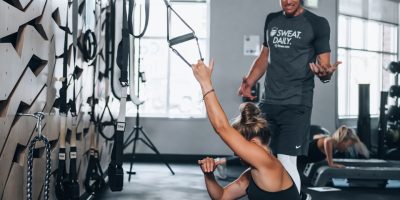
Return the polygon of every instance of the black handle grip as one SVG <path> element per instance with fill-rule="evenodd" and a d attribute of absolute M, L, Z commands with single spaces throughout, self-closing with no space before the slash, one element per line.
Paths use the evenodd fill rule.
<path fill-rule="evenodd" d="M 196 38 L 197 37 L 193 34 L 195 33 L 190 33 L 180 36 L 174 38 L 169 40 L 169 45 L 172 46 L 188 41 Z"/>

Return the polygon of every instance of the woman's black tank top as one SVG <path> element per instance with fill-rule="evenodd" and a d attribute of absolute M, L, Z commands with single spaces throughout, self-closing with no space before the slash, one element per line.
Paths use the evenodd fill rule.
<path fill-rule="evenodd" d="M 315 139 L 309 144 L 308 157 L 308 162 L 318 162 L 323 160 L 326 159 L 326 155 L 320 151 L 320 149 L 318 147 L 318 140 L 320 139 Z"/>
<path fill-rule="evenodd" d="M 251 176 L 250 175 L 249 185 L 246 191 L 249 200 L 300 200 L 300 196 L 298 191 L 294 183 L 294 181 L 290 188 L 277 192 L 269 192 L 262 189 L 258 187 Z"/>

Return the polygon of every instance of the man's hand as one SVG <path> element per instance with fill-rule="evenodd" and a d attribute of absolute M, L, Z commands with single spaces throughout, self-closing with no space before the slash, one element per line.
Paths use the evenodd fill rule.
<path fill-rule="evenodd" d="M 201 160 L 198 160 L 198 164 L 199 164 L 204 174 L 206 174 L 213 173 L 216 168 L 220 163 L 221 165 L 221 160 L 217 161 L 216 161 L 212 158 L 207 157 Z"/>
<path fill-rule="evenodd" d="M 335 64 L 331 65 L 329 64 L 325 65 L 321 65 L 318 63 L 310 63 L 309 65 L 312 72 L 316 75 L 322 80 L 329 80 L 333 73 L 336 71 L 338 66 L 342 63 L 341 61 L 337 61 Z"/>
<path fill-rule="evenodd" d="M 251 99 L 249 100 L 253 100 L 258 96 L 253 96 L 251 93 L 251 89 L 252 87 L 248 82 L 246 78 L 244 77 L 242 81 L 241 85 L 238 91 L 238 95 L 244 97 Z"/>

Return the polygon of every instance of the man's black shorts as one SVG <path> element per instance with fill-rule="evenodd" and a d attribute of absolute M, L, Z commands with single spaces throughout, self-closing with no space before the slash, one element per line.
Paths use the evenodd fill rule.
<path fill-rule="evenodd" d="M 282 154 L 295 156 L 300 155 L 307 155 L 308 151 L 308 144 L 310 140 L 310 125 L 312 108 L 308 106 L 302 105 L 276 105 L 263 103 L 259 103 L 259 107 L 263 113 L 268 123 L 268 127 L 270 128 L 271 132 L 271 138 L 270 147 L 274 154 Z"/>

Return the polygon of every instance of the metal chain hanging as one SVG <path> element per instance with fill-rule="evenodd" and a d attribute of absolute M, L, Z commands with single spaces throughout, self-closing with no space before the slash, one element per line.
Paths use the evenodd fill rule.
<path fill-rule="evenodd" d="M 40 141 L 44 143 L 45 144 L 46 156 L 46 172 L 44 190 L 44 199 L 47 200 L 49 199 L 50 184 L 51 168 L 51 147 L 50 143 L 46 137 L 42 136 L 35 136 L 29 145 L 28 161 L 27 180 L 27 198 L 28 200 L 32 200 L 32 190 L 33 182 L 32 184 L 33 174 L 33 159 L 34 149 L 36 142 Z"/>
<path fill-rule="evenodd" d="M 46 171 L 44 189 L 44 199 L 47 200 L 49 199 L 50 186 L 51 166 L 51 147 L 50 143 L 46 137 L 42 135 L 42 121 L 44 117 L 44 113 L 40 112 L 38 112 L 34 114 L 18 114 L 18 116 L 29 116 L 33 117 L 37 119 L 37 122 L 35 128 L 38 135 L 35 136 L 31 141 L 29 145 L 29 150 L 27 160 L 28 169 L 27 170 L 27 198 L 28 200 L 32 200 L 33 175 L 33 164 L 34 156 L 33 158 L 34 152 L 34 148 L 37 142 L 39 141 L 43 142 L 45 146 L 46 156 Z"/>

